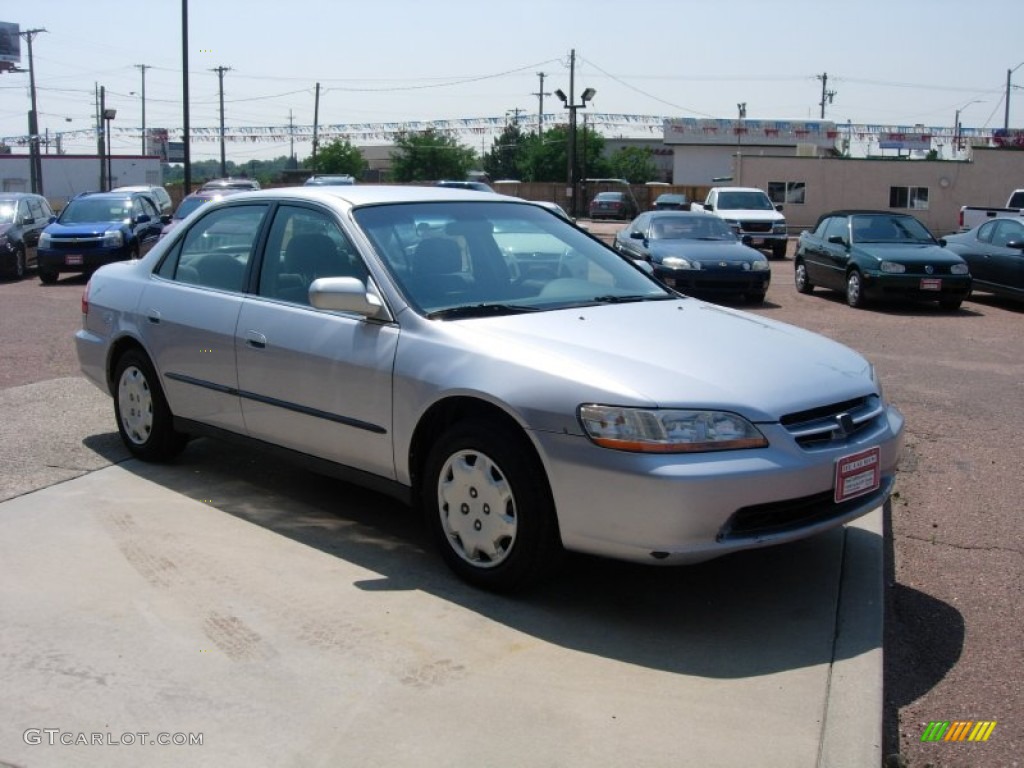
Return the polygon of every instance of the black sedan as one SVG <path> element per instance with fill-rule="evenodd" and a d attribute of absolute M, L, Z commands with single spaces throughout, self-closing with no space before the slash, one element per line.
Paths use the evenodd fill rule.
<path fill-rule="evenodd" d="M 700 296 L 743 295 L 749 302 L 762 303 L 771 278 L 770 266 L 763 254 L 741 242 L 726 223 L 717 217 L 701 212 L 653 211 L 641 214 L 615 235 L 614 246 L 618 251 L 635 259 L 649 262 L 658 278 L 667 285 L 684 293 Z"/>
<path fill-rule="evenodd" d="M 897 298 L 937 301 L 942 309 L 955 311 L 970 292 L 972 281 L 968 265 L 959 255 L 941 245 L 923 224 L 911 215 L 886 211 L 834 211 L 820 217 L 813 231 L 804 231 L 800 235 L 794 260 L 795 285 L 799 292 L 809 294 L 818 286 L 844 292 L 849 306 L 862 307 L 870 299 Z"/>
<path fill-rule="evenodd" d="M 47 200 L 42 196 L 29 193 L 2 193 L 0 197 L 0 275 L 21 279 L 24 275 L 27 268 L 36 265 L 37 245 L 41 233 L 54 215 Z"/>
<path fill-rule="evenodd" d="M 947 248 L 957 253 L 967 262 L 973 279 L 973 290 L 987 292 L 1024 301 L 1024 223 L 1008 217 L 990 220 L 970 231 L 945 238 Z"/>

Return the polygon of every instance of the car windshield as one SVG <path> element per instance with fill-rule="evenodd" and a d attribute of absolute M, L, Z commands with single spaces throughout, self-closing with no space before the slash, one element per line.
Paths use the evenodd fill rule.
<path fill-rule="evenodd" d="M 132 200 L 127 198 L 83 198 L 70 201 L 59 217 L 59 222 L 66 225 L 71 224 L 101 222 L 130 222 L 132 215 Z"/>
<path fill-rule="evenodd" d="M 0 223 L 13 223 L 15 219 L 16 209 L 16 205 L 5 201 L 0 201 Z"/>
<path fill-rule="evenodd" d="M 528 203 L 500 202 L 423 202 L 362 207 L 354 210 L 354 216 L 411 304 L 430 317 L 467 317 L 622 302 L 678 298 L 630 262 L 560 218 Z"/>
<path fill-rule="evenodd" d="M 212 197 L 188 197 L 182 200 L 174 214 L 174 219 L 184 219 L 195 210 L 213 199 Z"/>
<path fill-rule="evenodd" d="M 320 176 L 309 178 L 304 184 L 312 186 L 329 185 L 354 185 L 354 177 L 350 176 Z"/>
<path fill-rule="evenodd" d="M 854 215 L 851 219 L 852 240 L 856 243 L 877 242 L 900 242 L 933 243 L 934 239 L 926 227 L 912 216 L 878 214 L 880 215 Z"/>
<path fill-rule="evenodd" d="M 601 192 L 596 195 L 594 199 L 596 201 L 620 201 L 624 199 L 624 193 L 618 192 Z"/>
<path fill-rule="evenodd" d="M 718 198 L 718 208 L 722 210 L 774 210 L 774 205 L 764 192 L 757 191 L 736 191 L 721 193 Z"/>
<path fill-rule="evenodd" d="M 703 240 L 735 240 L 736 238 L 731 228 L 720 218 L 701 213 L 691 215 L 669 216 L 656 216 L 651 220 L 650 239 L 659 240 L 694 239 Z"/>

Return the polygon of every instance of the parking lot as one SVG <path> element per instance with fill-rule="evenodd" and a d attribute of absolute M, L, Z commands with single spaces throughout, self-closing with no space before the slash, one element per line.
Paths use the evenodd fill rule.
<path fill-rule="evenodd" d="M 850 309 L 839 294 L 798 295 L 789 259 L 772 262 L 773 281 L 761 314 L 825 334 L 857 349 L 877 365 L 888 397 L 907 415 L 907 447 L 891 509 L 859 526 L 786 547 L 736 556 L 689 568 L 662 571 L 575 557 L 557 582 L 542 594 L 511 600 L 473 591 L 456 582 L 431 551 L 413 514 L 385 498 L 206 440 L 195 441 L 176 464 L 160 468 L 129 461 L 117 438 L 110 401 L 79 377 L 72 342 L 84 280 L 69 278 L 44 288 L 34 279 L 0 285 L 0 501 L 0 663 L 6 690 L 0 706 L 0 765 L 273 764 L 310 765 L 857 765 L 880 746 L 853 743 L 873 716 L 857 677 L 869 679 L 881 656 L 870 632 L 842 625 L 860 576 L 843 565 L 859 551 L 881 551 L 886 568 L 882 755 L 900 751 L 909 765 L 1015 765 L 1023 745 L 1020 513 L 1024 362 L 1020 304 L 975 296 L 953 314 L 928 305 Z M 93 733 L 151 732 L 204 733 L 202 746 L 51 746 L 28 743 L 22 732 L 32 728 Z M 996 720 L 998 725 L 987 743 L 920 743 L 921 731 L 932 720 Z M 622 223 L 601 223 L 590 230 L 605 237 Z"/>

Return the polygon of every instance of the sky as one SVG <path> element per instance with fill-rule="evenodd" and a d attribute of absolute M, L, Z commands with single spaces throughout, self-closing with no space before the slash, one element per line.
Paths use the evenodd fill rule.
<path fill-rule="evenodd" d="M 223 75 L 226 129 L 281 127 L 281 133 L 227 142 L 226 156 L 237 163 L 289 154 L 291 134 L 300 161 L 312 147 L 300 128 L 314 123 L 315 83 L 320 82 L 319 126 L 365 124 L 367 136 L 387 125 L 436 120 L 467 121 L 461 139 L 474 148 L 488 150 L 505 120 L 517 114 L 535 124 L 542 71 L 545 92 L 570 91 L 570 52 L 575 50 L 575 102 L 586 87 L 597 91 L 584 110 L 589 115 L 627 115 L 645 119 L 602 127 L 603 134 L 660 137 L 658 124 L 647 117 L 735 118 L 742 102 L 749 120 L 819 119 L 824 75 L 833 95 L 825 110 L 828 120 L 886 126 L 952 126 L 958 111 L 965 127 L 996 128 L 1003 126 L 1007 71 L 1024 63 L 1024 38 L 1019 30 L 1020 0 L 996 0 L 975 6 L 955 0 L 774 0 L 635 0 L 629 3 L 600 0 L 374 0 L 360 3 L 347 0 L 190 0 L 188 46 L 193 160 L 219 158 L 218 66 L 230 68 Z M 104 86 L 107 107 L 117 109 L 111 143 L 114 154 L 140 152 L 142 71 L 145 64 L 146 127 L 182 128 L 182 0 L 148 0 L 135 4 L 105 0 L 40 0 L 3 6 L 0 21 L 47 30 L 34 37 L 33 50 L 40 132 L 65 133 L 65 150 L 94 152 L 95 87 Z M 29 74 L 0 74 L 0 138 L 26 135 L 29 104 Z M 1024 127 L 1024 68 L 1014 71 L 1009 126 Z M 544 112 L 565 123 L 568 115 L 556 95 L 544 96 Z M 27 43 L 21 40 L 21 67 L 28 69 Z M 283 135 L 290 124 L 300 130 Z"/>

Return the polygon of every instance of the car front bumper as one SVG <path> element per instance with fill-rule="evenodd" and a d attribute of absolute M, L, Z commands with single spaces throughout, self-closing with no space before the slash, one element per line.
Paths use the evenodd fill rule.
<path fill-rule="evenodd" d="M 758 425 L 770 443 L 765 449 L 665 455 L 628 453 L 600 448 L 583 436 L 549 433 L 534 433 L 546 463 L 563 543 L 567 549 L 632 561 L 659 564 L 696 563 L 741 550 L 763 547 L 808 537 L 848 522 L 882 505 L 891 493 L 903 442 L 903 416 L 891 405 L 870 430 L 832 446 L 809 449 L 800 448 L 781 425 Z M 876 446 L 879 450 L 880 488 L 837 504 L 833 499 L 837 461 Z"/>
<path fill-rule="evenodd" d="M 867 272 L 863 276 L 863 290 L 866 297 L 874 299 L 883 299 L 888 297 L 924 300 L 965 299 L 971 291 L 972 279 L 969 275 L 900 275 Z"/>
<path fill-rule="evenodd" d="M 96 269 L 109 263 L 127 260 L 132 252 L 126 247 L 122 246 L 117 248 L 98 248 L 92 247 L 80 250 L 66 248 L 54 249 L 38 249 L 38 268 L 43 271 L 60 272 L 82 272 Z"/>
<path fill-rule="evenodd" d="M 698 295 L 754 294 L 763 295 L 768 289 L 771 275 L 770 271 L 757 271 L 734 269 L 712 270 L 708 269 L 694 270 L 675 270 L 667 269 L 654 265 L 655 276 L 669 287 L 682 292 Z"/>

